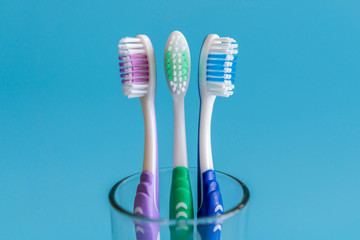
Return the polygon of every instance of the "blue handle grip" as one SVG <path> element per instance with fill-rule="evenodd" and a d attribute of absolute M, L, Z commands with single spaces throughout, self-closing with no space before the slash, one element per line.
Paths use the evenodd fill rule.
<path fill-rule="evenodd" d="M 210 216 L 214 216 L 219 215 L 223 213 L 223 203 L 220 191 L 219 184 L 217 183 L 215 174 L 214 170 L 207 170 L 206 172 L 202 173 L 201 178 L 202 176 L 202 181 L 201 192 L 199 193 L 202 200 L 199 207 L 197 216 L 200 217 Z M 212 240 L 219 240 L 222 226 L 221 222 L 217 222 L 219 223 L 198 226 L 198 229 L 201 239 Z"/>

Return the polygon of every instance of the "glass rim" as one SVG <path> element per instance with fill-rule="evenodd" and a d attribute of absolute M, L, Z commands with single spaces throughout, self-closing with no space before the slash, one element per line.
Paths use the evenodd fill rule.
<path fill-rule="evenodd" d="M 241 181 L 235 177 L 229 174 L 219 171 L 215 170 L 215 172 L 229 177 L 237 182 L 241 187 L 243 191 L 243 197 L 241 201 L 234 207 L 220 215 L 214 216 L 203 217 L 191 219 L 183 219 L 179 220 L 175 219 L 153 219 L 137 215 L 132 212 L 130 212 L 125 209 L 118 204 L 115 199 L 115 193 L 119 185 L 128 179 L 141 174 L 141 172 L 135 173 L 128 176 L 122 179 L 113 186 L 110 191 L 108 196 L 111 205 L 113 209 L 114 209 L 121 214 L 127 216 L 135 221 L 156 223 L 162 225 L 175 225 L 179 223 L 184 224 L 194 225 L 201 224 L 207 224 L 216 222 L 223 221 L 233 216 L 242 210 L 246 206 L 248 202 L 250 197 L 250 193 L 246 185 Z M 172 168 L 160 168 L 159 171 L 160 172 L 172 170 Z M 196 170 L 198 169 L 190 166 L 189 170 Z"/>

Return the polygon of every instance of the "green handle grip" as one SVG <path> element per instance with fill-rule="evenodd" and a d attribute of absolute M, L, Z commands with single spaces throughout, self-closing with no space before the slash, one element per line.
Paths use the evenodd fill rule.
<path fill-rule="evenodd" d="M 190 219 L 194 218 L 194 214 L 192 197 L 190 181 L 188 168 L 179 166 L 173 169 L 173 170 L 170 199 L 170 213 L 169 215 L 170 219 L 174 219 L 181 220 Z M 176 225 L 170 227 L 171 233 L 171 240 L 183 240 L 192 239 L 193 235 L 193 227 L 180 222 Z"/>

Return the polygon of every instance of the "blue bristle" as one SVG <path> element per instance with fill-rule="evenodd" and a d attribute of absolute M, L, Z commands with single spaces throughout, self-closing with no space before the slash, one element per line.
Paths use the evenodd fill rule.
<path fill-rule="evenodd" d="M 220 76 L 218 77 L 223 76 L 224 76 L 224 73 L 222 72 L 211 72 L 207 71 L 206 74 L 209 76 Z"/>
<path fill-rule="evenodd" d="M 224 59 L 226 59 L 227 55 L 228 54 L 209 54 L 208 57 L 209 58 Z"/>
<path fill-rule="evenodd" d="M 216 71 L 208 71 L 206 72 L 207 76 L 218 76 L 220 77 L 225 75 L 223 74 L 227 74 L 232 76 L 233 78 L 234 73 L 228 73 Z"/>
<path fill-rule="evenodd" d="M 208 81 L 219 82 L 230 81 L 234 84 L 236 65 L 236 61 L 238 57 L 237 55 L 231 55 L 233 56 L 233 60 L 226 60 L 226 58 L 231 54 L 210 54 L 208 55 L 207 64 L 207 70 L 211 70 L 206 72 L 207 77 L 206 80 Z M 224 72 L 225 68 L 231 68 L 231 73 L 226 73 Z M 228 62 L 232 62 L 232 66 L 225 67 L 224 65 Z M 225 79 L 224 76 L 226 74 L 231 75 L 231 79 Z"/>
<path fill-rule="evenodd" d="M 225 66 L 224 68 L 224 65 L 207 65 L 207 69 L 210 70 L 224 70 Z M 232 71 L 235 71 L 235 66 L 233 65 L 234 66 L 225 67 L 228 68 L 232 69 Z"/>
<path fill-rule="evenodd" d="M 212 64 L 221 65 L 225 65 L 223 64 L 227 61 L 223 60 L 207 60 L 207 64 Z"/>

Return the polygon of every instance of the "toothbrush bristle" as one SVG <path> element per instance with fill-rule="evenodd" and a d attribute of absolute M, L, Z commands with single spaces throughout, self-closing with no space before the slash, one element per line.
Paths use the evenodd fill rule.
<path fill-rule="evenodd" d="M 166 77 L 168 81 L 169 87 L 172 92 L 178 94 L 185 92 L 187 89 L 189 78 L 189 73 L 190 69 L 189 62 L 189 53 L 186 40 L 181 33 L 172 34 L 172 35 L 168 41 L 165 59 L 166 59 L 165 66 L 166 64 L 165 71 Z"/>
<path fill-rule="evenodd" d="M 235 40 L 231 38 L 227 37 L 218 37 L 220 38 L 215 38 L 211 44 L 207 60 L 206 75 L 207 90 L 210 94 L 218 96 L 228 97 L 233 94 L 235 73 L 238 50 L 237 51 L 238 46 Z"/>
<path fill-rule="evenodd" d="M 149 74 L 148 57 L 145 48 L 145 46 L 140 38 L 125 37 L 120 40 L 118 46 L 119 50 L 120 70 L 120 76 L 122 79 L 123 88 L 122 86 L 123 94 L 129 98 L 143 97 L 147 93 L 149 85 Z"/>

